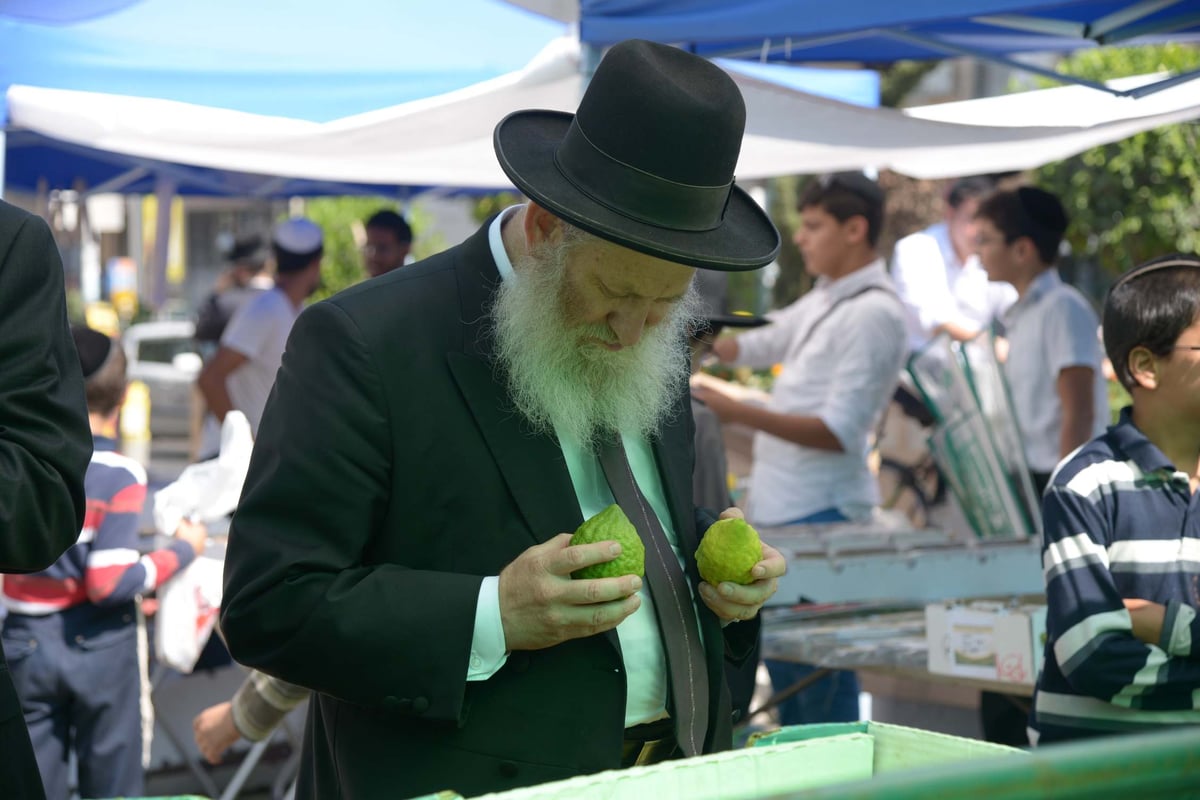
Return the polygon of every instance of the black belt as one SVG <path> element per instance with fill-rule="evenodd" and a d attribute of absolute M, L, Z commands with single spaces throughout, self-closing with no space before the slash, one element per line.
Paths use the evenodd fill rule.
<path fill-rule="evenodd" d="M 674 730 L 672 718 L 665 718 L 625 728 L 624 735 L 625 741 L 641 742 L 658 741 L 673 735 Z"/>
<path fill-rule="evenodd" d="M 676 740 L 673 722 L 670 718 L 667 718 L 625 728 L 621 760 L 622 768 L 655 764 L 669 759 L 680 758 L 683 754 Z"/>

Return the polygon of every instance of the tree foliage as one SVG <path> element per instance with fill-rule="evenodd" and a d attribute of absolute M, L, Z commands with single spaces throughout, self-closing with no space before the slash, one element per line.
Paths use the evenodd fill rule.
<path fill-rule="evenodd" d="M 1200 157 L 1197 153 L 1200 123 L 1190 122 L 1160 127 L 1037 169 L 1035 183 L 1059 195 L 1073 220 L 1067 236 L 1076 257 L 1096 263 L 1110 278 L 1145 259 L 1173 251 L 1200 252 Z M 1200 67 L 1200 48 L 1172 43 L 1168 45 L 1085 50 L 1064 59 L 1058 67 L 1060 72 L 1093 80 L 1105 80 L 1156 72 L 1183 72 Z"/>

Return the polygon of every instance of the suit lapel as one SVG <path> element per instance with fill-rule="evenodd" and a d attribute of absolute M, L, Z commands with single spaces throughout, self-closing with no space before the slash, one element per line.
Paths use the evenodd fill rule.
<path fill-rule="evenodd" d="M 693 448 L 690 420 L 690 407 L 685 407 L 688 398 L 681 394 L 682 402 L 677 401 L 672 413 L 672 423 L 664 427 L 661 437 L 653 441 L 652 447 L 680 546 L 687 555 L 686 560 L 690 568 L 697 544 L 695 526 L 695 512 L 693 496 L 692 463 L 691 455 Z"/>
<path fill-rule="evenodd" d="M 497 380 L 491 365 L 475 357 L 451 351 L 447 357 L 450 368 L 506 484 L 528 527 L 538 543 L 563 532 L 572 532 L 582 521 L 573 487 L 559 445 L 548 436 L 532 434 L 513 409 L 504 387 Z"/>

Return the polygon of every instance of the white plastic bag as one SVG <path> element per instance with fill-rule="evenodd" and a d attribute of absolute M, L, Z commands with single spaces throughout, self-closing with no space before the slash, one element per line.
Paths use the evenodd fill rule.
<path fill-rule="evenodd" d="M 248 469 L 253 440 L 249 423 L 241 411 L 229 411 L 222 425 L 220 454 L 217 458 L 191 465 L 185 468 L 178 479 L 155 493 L 153 515 L 156 528 L 163 535 L 172 536 L 183 518 L 189 517 L 205 522 L 218 520 L 230 514 L 236 507 Z"/>
<path fill-rule="evenodd" d="M 159 603 L 155 627 L 155 650 L 158 661 L 182 673 L 191 673 L 216 623 L 222 596 L 223 560 L 206 556 L 199 556 L 187 567 L 164 584 L 159 591 Z"/>

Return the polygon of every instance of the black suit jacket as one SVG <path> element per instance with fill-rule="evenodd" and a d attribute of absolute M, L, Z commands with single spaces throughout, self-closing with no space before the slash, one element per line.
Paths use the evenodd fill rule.
<path fill-rule="evenodd" d="M 82 527 L 85 501 L 83 479 L 93 449 L 81 372 L 67 323 L 62 264 L 48 228 L 42 220 L 0 200 L 0 572 L 30 572 L 46 568 L 75 542 Z M 17 697 L 4 660 L 0 656 L 0 795 L 24 798 L 42 798 L 42 788 Z"/>
<path fill-rule="evenodd" d="M 554 439 L 530 433 L 512 407 L 492 359 L 487 310 L 499 279 L 484 227 L 465 243 L 438 256 L 350 289 L 303 312 L 293 329 L 261 427 L 239 509 L 233 520 L 225 569 L 224 631 L 235 659 L 318 692 L 309 714 L 299 797 L 406 797 L 450 788 L 469 795 L 619 767 L 625 703 L 623 664 L 616 632 L 511 655 L 503 668 L 486 682 L 465 681 L 481 578 L 495 574 L 527 548 L 581 524 L 579 507 L 561 451 Z M 685 553 L 696 550 L 696 515 L 691 501 L 692 431 L 686 396 L 681 395 L 676 420 L 654 445 L 662 480 Z M 711 694 L 708 751 L 730 747 L 730 704 L 722 675 L 723 635 L 718 619 L 701 605 Z M 753 641 L 757 625 L 731 626 L 740 651 Z M 689 577 L 699 582 L 690 556 Z"/>

